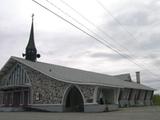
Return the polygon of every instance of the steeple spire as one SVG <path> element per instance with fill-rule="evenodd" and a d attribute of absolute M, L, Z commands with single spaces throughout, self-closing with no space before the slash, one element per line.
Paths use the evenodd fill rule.
<path fill-rule="evenodd" d="M 34 37 L 34 24 L 33 26 L 34 18 L 34 14 L 32 14 L 32 21 L 30 33 L 29 41 L 26 48 L 25 54 L 23 54 L 23 58 L 25 55 L 25 59 L 28 60 L 35 62 L 37 58 L 41 57 L 40 56 L 40 54 L 37 54 L 37 50 L 35 46 Z"/>
<path fill-rule="evenodd" d="M 34 39 L 34 27 L 33 23 L 34 17 L 34 13 L 32 16 L 32 21 L 30 34 L 29 41 L 27 46 L 26 49 L 35 49 L 36 50 Z"/>

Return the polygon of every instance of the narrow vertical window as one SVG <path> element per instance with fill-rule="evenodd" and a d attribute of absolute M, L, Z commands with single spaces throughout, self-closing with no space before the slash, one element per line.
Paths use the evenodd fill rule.
<path fill-rule="evenodd" d="M 27 83 L 27 77 L 25 73 L 25 83 Z"/>
<path fill-rule="evenodd" d="M 22 68 L 22 84 L 24 84 L 24 70 Z"/>
<path fill-rule="evenodd" d="M 16 75 L 14 71 L 13 74 L 14 78 L 13 76 L 14 81 L 14 86 L 16 83 Z"/>
<path fill-rule="evenodd" d="M 17 83 L 19 86 L 20 82 L 20 68 L 18 64 L 17 66 Z"/>
<path fill-rule="evenodd" d="M 20 65 L 19 70 L 19 81 L 21 85 L 22 83 L 22 70 Z"/>

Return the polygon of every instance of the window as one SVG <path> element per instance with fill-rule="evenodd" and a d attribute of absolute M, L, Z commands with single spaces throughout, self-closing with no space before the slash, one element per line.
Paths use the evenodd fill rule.
<path fill-rule="evenodd" d="M 93 103 L 93 99 L 87 99 L 86 102 L 89 103 Z"/>
<path fill-rule="evenodd" d="M 38 101 L 42 99 L 42 95 L 38 92 L 35 94 L 35 100 Z"/>

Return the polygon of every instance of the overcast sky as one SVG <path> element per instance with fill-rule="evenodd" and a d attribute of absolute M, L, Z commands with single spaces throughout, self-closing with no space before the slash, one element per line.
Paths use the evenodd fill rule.
<path fill-rule="evenodd" d="M 31 16 L 33 12 L 35 15 L 34 22 L 35 38 L 36 46 L 38 51 L 41 55 L 41 57 L 38 61 L 56 64 L 86 70 L 102 73 L 113 75 L 127 73 L 131 73 L 134 82 L 135 80 L 135 71 L 141 71 L 141 82 L 144 84 L 154 88 L 160 90 L 160 0 L 50 0 L 53 4 L 49 4 L 46 0 L 36 0 L 58 14 L 59 14 L 100 40 L 104 40 L 108 42 L 110 46 L 119 51 L 123 55 L 128 55 L 132 57 L 134 61 L 145 69 L 143 69 L 129 61 L 85 34 L 47 11 L 36 4 L 31 0 L 1 0 L 0 9 L 0 69 L 6 62 L 10 56 L 22 57 L 22 53 L 24 52 L 28 41 L 31 24 Z M 54 4 L 68 14 L 78 21 L 81 25 L 77 23 L 72 19 L 57 9 L 52 5 Z M 64 1 L 71 6 L 88 20 L 88 22 L 71 9 L 62 2 Z M 154 75 L 147 71 L 148 70 L 155 74 Z"/>

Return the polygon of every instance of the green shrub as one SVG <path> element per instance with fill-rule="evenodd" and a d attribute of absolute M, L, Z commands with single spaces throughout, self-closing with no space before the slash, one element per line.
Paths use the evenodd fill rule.
<path fill-rule="evenodd" d="M 154 95 L 153 98 L 153 104 L 156 105 L 160 105 L 160 95 Z"/>

